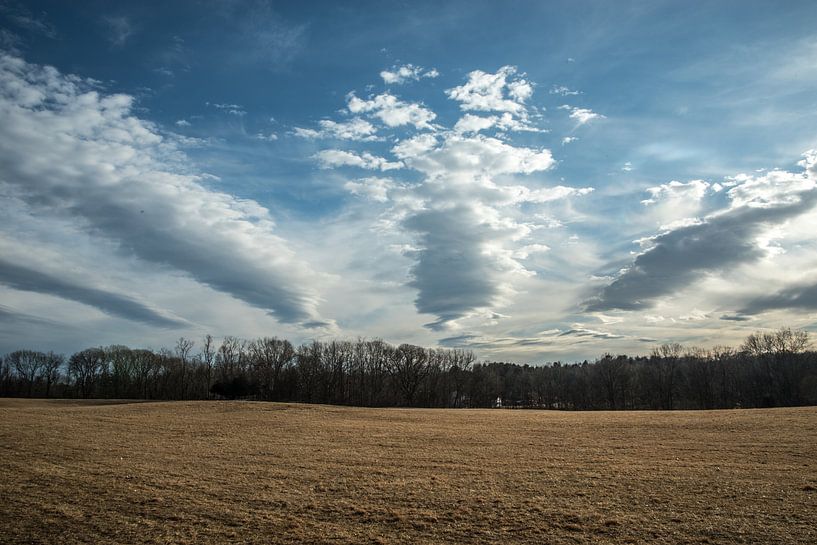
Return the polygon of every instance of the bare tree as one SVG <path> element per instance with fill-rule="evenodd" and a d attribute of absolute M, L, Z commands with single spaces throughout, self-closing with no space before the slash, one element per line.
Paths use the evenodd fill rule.
<path fill-rule="evenodd" d="M 35 381 L 43 364 L 43 353 L 30 350 L 20 350 L 8 354 L 6 358 L 8 362 L 15 370 L 19 377 L 23 379 L 27 386 L 27 396 L 31 397 Z"/>
<path fill-rule="evenodd" d="M 186 398 L 186 386 L 187 370 L 190 353 L 195 343 L 191 340 L 180 337 L 177 342 L 175 348 L 175 353 L 180 363 L 180 393 L 182 399 Z"/>
<path fill-rule="evenodd" d="M 409 406 L 413 404 L 414 397 L 421 382 L 429 372 L 428 361 L 428 353 L 424 348 L 408 344 L 401 344 L 393 354 L 389 362 L 389 370 L 402 396 L 404 404 Z"/>
<path fill-rule="evenodd" d="M 680 358 L 683 352 L 683 347 L 678 343 L 665 343 L 653 349 L 651 359 L 654 382 L 654 386 L 656 387 L 659 400 L 660 408 L 669 410 L 674 408 L 677 373 Z"/>
<path fill-rule="evenodd" d="M 139 392 L 143 399 L 149 399 L 152 397 L 150 391 L 151 385 L 155 385 L 155 378 L 158 372 L 159 365 L 158 362 L 158 356 L 149 350 L 140 349 L 132 351 L 134 371 L 136 376 L 137 386 Z"/>
<path fill-rule="evenodd" d="M 53 352 L 49 352 L 42 355 L 42 365 L 40 373 L 40 377 L 46 382 L 46 397 L 50 397 L 51 385 L 59 380 L 59 368 L 63 365 L 65 357 L 61 354 L 56 354 Z"/>
<path fill-rule="evenodd" d="M 259 385 L 262 399 L 271 400 L 275 398 L 276 389 L 282 369 L 293 360 L 296 352 L 289 341 L 273 337 L 258 340 L 250 344 L 250 349 L 253 369 L 259 380 Z"/>
<path fill-rule="evenodd" d="M 212 385 L 212 373 L 216 355 L 213 343 L 213 337 L 208 333 L 204 338 L 200 358 L 205 367 L 206 384 L 205 393 L 206 398 L 210 398 L 211 394 L 210 389 Z"/>
<path fill-rule="evenodd" d="M 133 374 L 134 374 L 132 352 L 127 346 L 116 345 L 105 348 L 107 362 L 110 372 L 110 377 L 114 390 L 114 397 L 118 398 L 124 395 L 127 396 L 130 388 Z"/>
<path fill-rule="evenodd" d="M 93 393 L 100 375 L 105 365 L 105 351 L 100 348 L 90 348 L 74 354 L 69 358 L 69 374 L 74 377 L 75 382 L 83 398 L 88 398 Z"/>

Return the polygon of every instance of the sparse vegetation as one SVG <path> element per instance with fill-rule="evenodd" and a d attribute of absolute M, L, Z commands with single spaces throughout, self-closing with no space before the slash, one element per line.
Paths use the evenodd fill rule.
<path fill-rule="evenodd" d="M 113 404 L 101 401 L 49 401 L 0 399 L 0 542 L 9 544 L 146 543 L 385 543 L 553 543 L 733 544 L 738 543 L 810 544 L 817 542 L 817 408 L 674 412 L 583 412 L 353 408 L 244 402 L 192 402 Z"/>

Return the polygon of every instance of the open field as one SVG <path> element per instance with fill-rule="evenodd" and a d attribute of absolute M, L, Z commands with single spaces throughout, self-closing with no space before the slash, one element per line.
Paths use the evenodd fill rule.
<path fill-rule="evenodd" d="M 574 413 L 498 410 L 383 410 L 239 402 L 187 402 L 117 404 L 0 400 L 0 543 L 688 543 L 817 543 L 817 408 L 698 412 L 620 412 Z"/>

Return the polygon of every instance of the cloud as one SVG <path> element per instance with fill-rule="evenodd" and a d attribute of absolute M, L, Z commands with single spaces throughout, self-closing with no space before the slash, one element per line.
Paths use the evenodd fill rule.
<path fill-rule="evenodd" d="M 693 180 L 686 183 L 674 181 L 658 186 L 647 188 L 650 198 L 640 201 L 644 206 L 653 205 L 664 200 L 685 200 L 690 199 L 695 201 L 699 201 L 703 198 L 710 186 L 710 184 L 702 180 Z"/>
<path fill-rule="evenodd" d="M 813 209 L 817 200 L 815 177 L 811 169 L 812 163 L 807 163 L 805 174 L 774 171 L 758 177 L 742 177 L 729 192 L 731 200 L 729 207 L 692 223 L 688 222 L 642 241 L 648 247 L 610 284 L 586 304 L 586 309 L 602 311 L 614 309 L 633 310 L 650 307 L 657 298 L 673 294 L 678 290 L 689 285 L 708 273 L 716 272 L 755 261 L 767 255 L 768 250 L 763 244 L 763 235 L 769 230 Z"/>
<path fill-rule="evenodd" d="M 422 78 L 435 78 L 439 76 L 439 72 L 435 69 L 425 70 L 421 67 L 410 64 L 400 66 L 395 66 L 388 70 L 381 71 L 380 75 L 385 84 L 402 84 L 411 81 L 418 81 Z"/>
<path fill-rule="evenodd" d="M 514 279 L 531 275 L 520 262 L 533 254 L 547 251 L 547 245 L 529 240 L 534 227 L 532 218 L 517 218 L 516 207 L 524 203 L 535 205 L 589 193 L 591 188 L 571 188 L 563 186 L 532 188 L 519 183 L 499 183 L 497 177 L 532 173 L 551 169 L 555 163 L 549 150 L 520 147 L 483 135 L 465 136 L 451 132 L 439 136 L 423 134 L 399 142 L 391 151 L 409 167 L 425 175 L 423 183 L 408 189 L 407 208 L 395 210 L 402 214 L 401 227 L 414 235 L 413 250 L 404 253 L 416 262 L 411 270 L 411 286 L 419 291 L 414 304 L 419 312 L 437 315 L 437 320 L 425 325 L 435 331 L 455 326 L 458 321 L 481 313 L 500 305 L 513 295 Z"/>
<path fill-rule="evenodd" d="M 45 325 L 50 329 L 63 326 L 59 322 L 45 318 L 40 317 L 17 311 L 16 309 L 0 304 L 0 321 L 10 327 L 29 324 L 39 326 Z M 15 342 L 19 342 L 19 339 L 15 339 Z"/>
<path fill-rule="evenodd" d="M 484 257 L 484 247 L 490 239 L 490 227 L 481 222 L 472 209 L 464 207 L 449 210 L 426 210 L 413 215 L 404 222 L 405 228 L 417 234 L 419 250 L 409 252 L 416 262 L 411 271 L 412 278 L 410 285 L 419 291 L 415 302 L 418 312 L 437 315 L 438 320 L 426 325 L 435 330 L 444 329 L 447 323 L 463 317 L 476 309 L 492 307 L 499 294 L 494 263 Z"/>
<path fill-rule="evenodd" d="M 175 122 L 175 124 L 178 126 L 183 127 L 187 127 L 191 126 L 191 123 L 188 121 L 184 119 L 180 119 Z"/>
<path fill-rule="evenodd" d="M 567 137 L 562 137 L 561 143 L 564 147 L 564 145 L 572 143 L 578 140 L 580 140 L 576 137 L 569 136 Z"/>
<path fill-rule="evenodd" d="M 495 175 L 520 173 L 525 174 L 547 170 L 554 166 L 555 161 L 550 150 L 512 146 L 496 138 L 479 135 L 466 137 L 454 134 L 445 138 L 440 146 L 436 146 L 436 140 L 427 138 L 417 137 L 400 142 L 393 149 L 394 154 L 405 161 L 407 165 L 432 177 L 448 174 L 480 174 Z"/>
<path fill-rule="evenodd" d="M 431 123 L 436 117 L 435 113 L 420 104 L 405 102 L 388 93 L 384 93 L 366 100 L 358 98 L 351 92 L 347 100 L 347 108 L 352 114 L 367 113 L 376 117 L 388 127 L 396 127 L 410 125 L 418 129 L 433 129 Z"/>
<path fill-rule="evenodd" d="M 510 113 L 506 112 L 499 116 L 479 116 L 468 113 L 458 120 L 453 129 L 457 133 L 463 134 L 474 133 L 493 128 L 503 131 L 547 132 L 547 131 L 530 125 L 526 122 L 515 118 Z"/>
<path fill-rule="evenodd" d="M 4 28 L 0 28 L 0 49 L 13 54 L 18 54 L 20 45 L 22 44 L 21 38 L 16 34 Z"/>
<path fill-rule="evenodd" d="M 216 108 L 224 112 L 234 116 L 243 117 L 248 113 L 243 109 L 243 107 L 237 104 L 230 104 L 214 103 L 206 102 L 205 104 Z"/>
<path fill-rule="evenodd" d="M 116 47 L 122 47 L 134 33 L 134 29 L 129 19 L 124 16 L 104 16 L 102 19 L 103 24 L 105 25 L 108 32 L 108 38 L 112 45 Z"/>
<path fill-rule="evenodd" d="M 320 139 L 325 138 L 334 138 L 343 140 L 362 141 L 372 141 L 378 139 L 375 133 L 378 130 L 370 123 L 360 118 L 354 118 L 345 122 L 336 122 L 332 120 L 322 120 L 319 122 L 320 130 L 296 127 L 293 132 L 298 136 L 304 138 Z"/>
<path fill-rule="evenodd" d="M 593 330 L 577 325 L 570 329 L 558 333 L 558 337 L 590 337 L 598 339 L 620 339 L 625 338 L 625 336 L 608 332 Z"/>
<path fill-rule="evenodd" d="M 561 96 L 573 96 L 581 94 L 579 91 L 572 90 L 567 87 L 559 85 L 554 85 L 548 93 Z"/>
<path fill-rule="evenodd" d="M 454 131 L 458 133 L 476 133 L 490 128 L 496 125 L 497 118 L 494 116 L 487 117 L 470 114 L 467 114 L 458 120 L 454 127 Z"/>
<path fill-rule="evenodd" d="M 4 2 L 0 4 L 0 13 L 6 16 L 12 23 L 21 28 L 44 36 L 54 40 L 57 36 L 56 28 L 44 18 L 45 14 L 43 11 L 40 16 L 36 16 L 28 9 L 23 5 Z"/>
<path fill-rule="evenodd" d="M 344 184 L 344 188 L 351 193 L 358 196 L 364 197 L 373 201 L 384 202 L 388 201 L 388 194 L 389 190 L 395 187 L 394 181 L 387 178 L 368 177 L 354 181 L 350 181 Z"/>
<path fill-rule="evenodd" d="M 817 310 L 817 284 L 810 284 L 785 288 L 770 295 L 761 296 L 751 300 L 748 304 L 738 311 L 738 315 L 754 315 L 773 310 L 779 310 L 783 309 L 790 310 L 812 311 Z"/>
<path fill-rule="evenodd" d="M 752 318 L 738 314 L 725 314 L 720 316 L 719 320 L 728 321 L 739 322 L 750 321 Z"/>
<path fill-rule="evenodd" d="M 309 35 L 309 24 L 292 24 L 279 14 L 272 3 L 262 0 L 249 0 L 241 2 L 218 2 L 209 4 L 208 9 L 215 13 L 223 25 L 220 35 L 222 39 L 213 42 L 218 46 L 211 53 L 224 63 L 232 65 L 256 65 L 275 70 L 286 66 L 295 59 L 305 46 Z"/>
<path fill-rule="evenodd" d="M 418 121 L 395 113 L 410 106 L 387 93 L 364 100 L 351 93 L 347 97 L 347 110 L 353 114 L 368 114 L 381 119 L 387 127 L 409 127 L 431 130 L 400 137 L 390 150 L 395 161 L 367 152 L 324 150 L 314 156 L 322 167 L 354 166 L 369 169 L 404 168 L 418 173 L 421 177 L 406 175 L 413 181 L 401 184 L 377 177 L 345 182 L 344 189 L 369 200 L 371 204 L 383 203 L 371 229 L 410 260 L 408 286 L 416 291 L 415 310 L 436 317 L 425 326 L 436 331 L 460 327 L 467 319 L 493 323 L 507 318 L 495 310 L 514 298 L 516 282 L 536 275 L 523 264 L 534 264 L 551 249 L 534 233 L 557 225 L 548 214 L 537 214 L 539 208 L 561 200 L 588 194 L 592 189 L 522 182 L 518 177 L 552 169 L 557 164 L 550 149 L 515 145 L 508 140 L 479 133 L 488 130 L 504 131 L 539 130 L 528 126 L 525 102 L 531 95 L 534 85 L 516 75 L 516 70 L 507 66 L 495 74 L 472 72 L 464 85 L 445 92 L 465 110 L 498 112 L 487 115 L 466 112 L 451 129 L 429 124 L 435 118 L 431 112 Z M 392 139 L 384 129 L 383 139 Z"/>
<path fill-rule="evenodd" d="M 710 184 L 702 180 L 693 180 L 686 183 L 675 181 L 648 188 L 645 191 L 649 194 L 649 198 L 642 200 L 641 204 L 649 208 L 652 215 L 662 224 L 664 229 L 670 229 L 675 226 L 690 225 L 699 221 L 691 218 L 700 211 L 702 201 L 710 188 Z"/>
<path fill-rule="evenodd" d="M 518 70 L 512 66 L 504 66 L 493 74 L 478 70 L 470 72 L 466 83 L 446 91 L 449 98 L 459 102 L 461 110 L 494 111 L 507 112 L 515 114 L 520 114 L 525 111 L 524 102 L 533 94 L 533 85 L 521 76 L 516 76 Z"/>
<path fill-rule="evenodd" d="M 0 260 L 0 283 L 15 289 L 47 294 L 89 305 L 111 315 L 164 328 L 176 328 L 188 325 L 185 321 L 167 316 L 134 298 L 87 286 L 57 275 Z"/>
<path fill-rule="evenodd" d="M 527 259 L 533 254 L 545 253 L 551 250 L 549 246 L 542 244 L 530 244 L 522 247 L 514 251 L 513 257 L 517 259 Z"/>
<path fill-rule="evenodd" d="M 557 109 L 570 111 L 569 116 L 570 118 L 576 120 L 578 125 L 583 125 L 595 120 L 605 119 L 605 116 L 588 109 L 584 108 L 572 107 L 568 105 L 562 105 Z"/>
<path fill-rule="evenodd" d="M 352 166 L 370 170 L 378 170 L 385 171 L 403 168 L 403 163 L 399 162 L 391 162 L 381 157 L 375 156 L 367 152 L 360 154 L 354 152 L 331 149 L 318 152 L 315 157 L 318 161 L 321 168 L 335 168 L 341 166 Z"/>
<path fill-rule="evenodd" d="M 161 269 L 181 272 L 201 283 L 271 313 L 281 322 L 298 323 L 317 319 L 316 274 L 296 257 L 285 241 L 273 233 L 273 222 L 267 210 L 256 203 L 205 188 L 201 177 L 188 173 L 193 167 L 174 142 L 164 138 L 153 125 L 132 115 L 132 96 L 100 94 L 79 78 L 60 74 L 55 68 L 34 65 L 3 54 L 0 63 L 0 176 L 3 191 L 27 204 L 38 214 L 73 220 L 78 229 L 113 245 L 118 251 Z"/>

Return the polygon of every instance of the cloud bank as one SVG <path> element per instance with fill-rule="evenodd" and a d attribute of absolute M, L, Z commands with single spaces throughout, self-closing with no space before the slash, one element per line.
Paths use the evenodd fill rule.
<path fill-rule="evenodd" d="M 132 96 L 100 93 L 91 83 L 48 67 L 31 64 L 4 54 L 0 58 L 0 191 L 27 204 L 38 214 L 69 218 L 88 234 L 114 242 L 121 252 L 163 269 L 182 272 L 197 281 L 264 310 L 286 323 L 319 322 L 314 272 L 298 258 L 285 241 L 273 233 L 274 223 L 267 210 L 255 203 L 207 188 L 202 177 L 188 172 L 190 165 L 171 138 L 162 135 L 155 126 L 134 116 Z M 28 290 L 68 295 L 112 313 L 137 319 L 160 321 L 156 315 L 123 297 L 61 284 L 46 275 L 32 275 L 24 284 L 18 270 L 6 267 L 6 281 Z"/>

